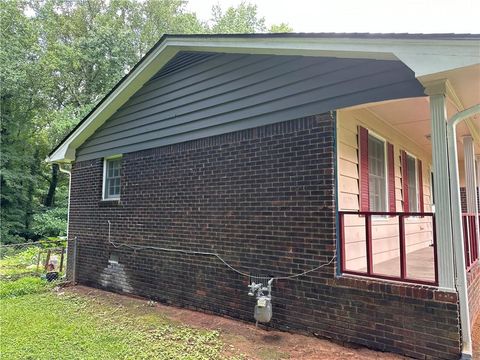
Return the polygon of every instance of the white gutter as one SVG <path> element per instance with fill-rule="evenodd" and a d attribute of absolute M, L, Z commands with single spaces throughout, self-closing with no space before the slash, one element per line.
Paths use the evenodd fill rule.
<path fill-rule="evenodd" d="M 460 318 L 462 337 L 462 359 L 472 359 L 472 353 L 471 328 L 469 313 L 468 294 L 464 253 L 464 243 L 462 227 L 462 215 L 460 196 L 460 185 L 458 165 L 458 153 L 456 137 L 456 125 L 460 122 L 476 114 L 480 113 L 480 104 L 476 105 L 458 113 L 448 120 L 447 127 L 447 137 L 449 153 L 450 181 L 453 242 L 456 270 L 455 280 L 459 297 L 460 309 Z"/>
<path fill-rule="evenodd" d="M 58 163 L 59 168 L 60 172 L 67 174 L 68 174 L 69 178 L 68 200 L 67 211 L 67 241 L 68 239 L 68 235 L 69 229 L 68 227 L 69 223 L 70 207 L 70 203 L 71 185 L 71 171 L 66 169 L 62 167 L 63 163 Z"/>
<path fill-rule="evenodd" d="M 71 191 L 71 171 L 66 169 L 62 167 L 63 163 L 58 163 L 59 169 L 62 173 L 68 174 L 69 178 L 68 198 L 67 213 L 67 247 L 70 242 L 69 233 L 69 223 L 70 213 Z M 76 279 L 76 249 L 77 243 L 76 245 L 76 240 L 74 240 L 74 246 L 73 259 L 68 259 L 67 257 L 67 261 L 73 261 L 73 267 L 72 282 L 75 283 Z"/>

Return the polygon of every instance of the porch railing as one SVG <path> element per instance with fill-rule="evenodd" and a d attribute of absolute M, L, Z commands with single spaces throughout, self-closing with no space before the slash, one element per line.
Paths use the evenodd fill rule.
<path fill-rule="evenodd" d="M 464 242 L 465 260 L 466 270 L 468 271 L 478 262 L 479 258 L 476 223 L 475 219 L 476 215 L 475 214 L 464 213 L 462 216 L 463 232 Z M 479 221 L 480 223 L 480 216 Z"/>
<path fill-rule="evenodd" d="M 369 212 L 347 211 L 339 211 L 339 234 L 341 246 L 341 267 L 342 273 L 351 274 L 383 279 L 438 286 L 438 276 L 435 225 L 435 218 L 433 213 L 401 212 Z M 431 277 L 415 278 L 409 275 L 407 264 L 407 236 L 413 236 L 407 233 L 406 228 L 406 219 L 418 220 L 419 222 L 430 223 L 428 231 L 431 235 L 428 246 L 432 248 L 431 256 L 428 260 L 431 264 Z M 397 248 L 399 256 L 388 260 L 394 262 L 395 266 L 399 266 L 398 274 L 393 275 L 389 274 L 381 273 L 375 269 L 373 247 L 374 240 L 372 223 L 375 223 L 375 227 L 382 227 L 382 220 L 391 220 L 396 217 L 388 226 L 398 226 L 397 231 L 395 233 Z M 365 247 L 366 267 L 353 270 L 347 266 L 346 249 L 347 240 L 346 227 L 356 227 L 356 235 L 361 238 L 360 245 Z M 356 222 L 356 226 L 347 225 L 347 218 L 353 217 Z M 361 231 L 364 231 L 364 236 L 365 244 L 362 244 L 363 238 Z M 381 239 L 374 242 L 383 241 Z"/>

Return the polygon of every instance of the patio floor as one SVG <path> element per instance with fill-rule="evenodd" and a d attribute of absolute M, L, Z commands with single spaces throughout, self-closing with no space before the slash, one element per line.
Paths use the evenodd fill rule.
<path fill-rule="evenodd" d="M 429 246 L 406 254 L 406 263 L 407 277 L 411 279 L 427 281 L 435 281 L 434 262 L 434 247 Z M 374 263 L 373 269 L 374 273 L 384 275 L 399 277 L 400 275 L 400 261 L 399 256 L 386 261 L 378 263 Z"/>

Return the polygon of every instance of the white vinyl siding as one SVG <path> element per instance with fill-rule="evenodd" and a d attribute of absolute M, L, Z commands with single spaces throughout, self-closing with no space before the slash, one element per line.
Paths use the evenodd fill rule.
<path fill-rule="evenodd" d="M 121 164 L 122 160 L 121 157 L 115 157 L 117 158 L 105 159 L 104 164 L 104 175 L 103 198 L 104 200 L 119 199 L 120 197 L 121 173 Z"/>
<path fill-rule="evenodd" d="M 418 205 L 418 192 L 416 159 L 414 157 L 407 154 L 407 158 L 408 180 L 407 178 L 408 184 L 408 202 L 410 212 L 419 212 Z"/>
<path fill-rule="evenodd" d="M 387 211 L 387 198 L 386 189 L 387 185 L 386 170 L 386 159 L 385 142 L 369 134 L 368 143 L 368 159 L 369 181 L 369 190 L 370 210 L 373 211 L 383 212 Z"/>

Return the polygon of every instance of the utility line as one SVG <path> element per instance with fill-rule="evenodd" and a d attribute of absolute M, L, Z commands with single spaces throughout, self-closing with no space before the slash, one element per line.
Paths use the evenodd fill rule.
<path fill-rule="evenodd" d="M 250 278 L 252 274 L 248 274 L 237 269 L 231 265 L 218 254 L 211 252 L 188 250 L 182 249 L 168 248 L 152 246 L 136 245 L 121 243 L 116 243 L 111 240 L 111 223 L 108 219 L 109 230 L 108 228 L 108 241 L 113 247 L 118 248 L 124 247 L 129 248 L 135 251 L 145 249 L 157 250 L 159 251 L 180 253 L 190 255 L 198 255 L 215 257 L 220 261 L 227 267 L 238 274 Z M 335 254 L 327 263 L 324 263 L 314 268 L 295 274 L 287 276 L 281 276 L 273 277 L 274 280 L 284 280 L 291 279 L 302 276 L 320 269 L 331 264 L 335 260 L 336 256 Z"/>

